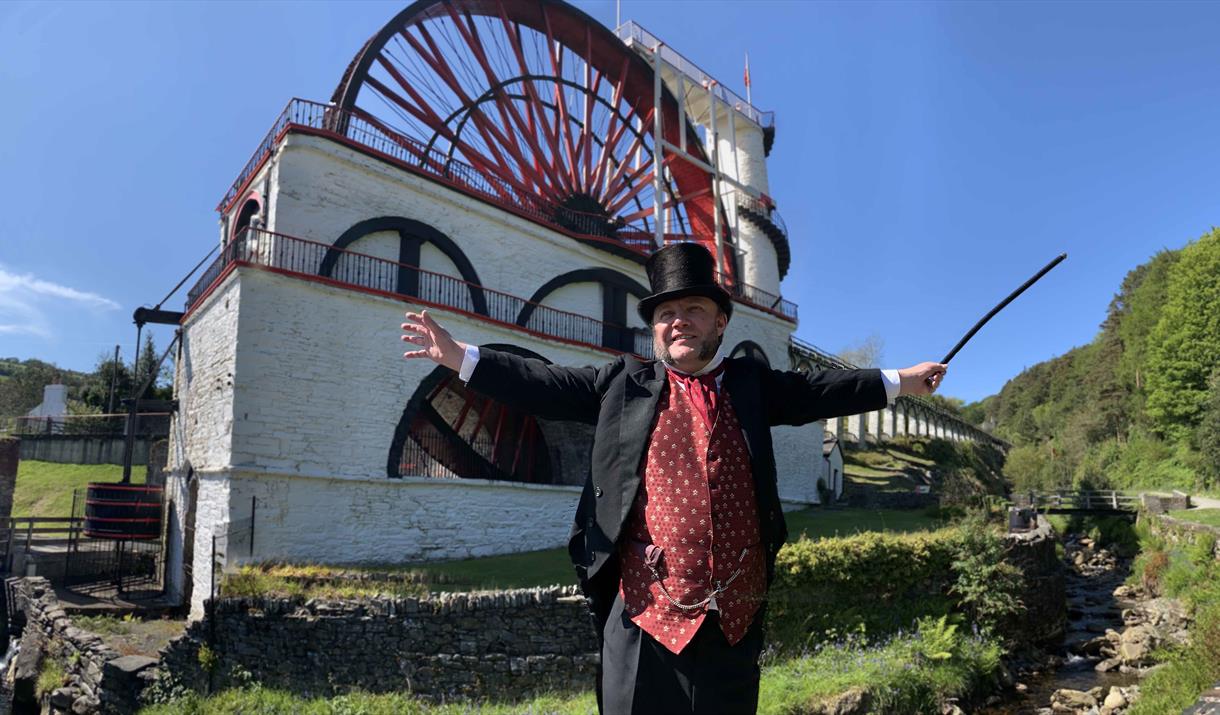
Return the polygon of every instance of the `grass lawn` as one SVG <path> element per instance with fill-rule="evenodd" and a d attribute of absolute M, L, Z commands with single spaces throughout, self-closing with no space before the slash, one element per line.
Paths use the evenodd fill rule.
<path fill-rule="evenodd" d="M 121 618 L 108 615 L 87 616 L 73 615 L 72 625 L 97 635 L 108 645 L 113 648 L 121 655 L 139 655 L 157 658 L 159 650 L 185 631 L 186 624 L 185 620 L 154 619 L 145 620 L 131 617 Z"/>
<path fill-rule="evenodd" d="M 13 503 L 12 516 L 67 517 L 71 515 L 73 491 L 94 481 L 117 482 L 122 479 L 122 465 L 80 465 L 26 460 L 19 463 Z M 144 484 L 146 471 L 145 466 L 133 466 L 132 484 Z"/>
<path fill-rule="evenodd" d="M 1208 508 L 1204 509 L 1174 510 L 1169 512 L 1168 516 L 1178 519 L 1210 526 L 1220 527 L 1220 509 Z"/>
<path fill-rule="evenodd" d="M 847 481 L 849 492 L 862 491 L 876 493 L 910 493 L 917 483 L 909 473 L 921 473 L 934 464 L 933 461 L 917 455 L 885 447 L 872 447 L 868 449 L 849 449 L 844 452 L 844 475 Z"/>

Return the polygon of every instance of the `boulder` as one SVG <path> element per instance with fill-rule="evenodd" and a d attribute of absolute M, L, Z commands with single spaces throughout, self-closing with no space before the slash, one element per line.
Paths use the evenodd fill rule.
<path fill-rule="evenodd" d="M 1090 639 L 1079 646 L 1079 651 L 1082 655 L 1095 656 L 1099 656 L 1104 648 L 1110 645 L 1110 639 L 1103 635 Z"/>
<path fill-rule="evenodd" d="M 12 665 L 13 703 L 35 703 L 35 692 L 47 639 L 37 627 L 27 627 L 23 631 L 18 651 Z"/>
<path fill-rule="evenodd" d="M 71 688 L 65 687 L 61 687 L 52 691 L 49 700 L 50 704 L 53 709 L 64 710 L 68 710 L 77 696 Z"/>
<path fill-rule="evenodd" d="M 865 689 L 856 687 L 834 696 L 812 704 L 808 712 L 812 715 L 866 715 L 870 710 L 872 700 L 869 694 Z"/>
<path fill-rule="evenodd" d="M 1108 708 L 1112 711 L 1120 709 L 1127 705 L 1127 700 L 1118 687 L 1112 687 L 1109 693 L 1105 698 L 1102 706 Z"/>
<path fill-rule="evenodd" d="M 1067 689 L 1061 689 L 1054 692 L 1051 699 L 1052 708 L 1056 712 L 1072 713 L 1097 707 L 1097 700 L 1091 694 L 1082 691 Z"/>
<path fill-rule="evenodd" d="M 1118 654 L 1124 665 L 1140 665 L 1148 659 L 1152 650 L 1159 641 L 1154 630 L 1146 625 L 1138 625 L 1128 628 L 1123 632 L 1119 646 Z"/>

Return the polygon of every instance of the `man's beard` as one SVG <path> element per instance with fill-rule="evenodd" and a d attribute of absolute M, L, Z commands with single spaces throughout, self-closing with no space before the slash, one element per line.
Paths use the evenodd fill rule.
<path fill-rule="evenodd" d="M 710 361 L 716 354 L 723 340 L 723 336 L 704 337 L 699 341 L 697 355 L 698 359 L 703 362 Z M 670 366 L 676 367 L 676 362 L 661 339 L 654 337 L 654 353 L 657 359 Z"/>

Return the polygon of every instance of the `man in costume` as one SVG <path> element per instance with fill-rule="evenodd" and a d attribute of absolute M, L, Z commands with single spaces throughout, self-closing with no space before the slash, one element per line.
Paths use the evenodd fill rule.
<path fill-rule="evenodd" d="M 787 537 L 778 491 L 770 428 L 880 409 L 900 394 L 931 394 L 945 375 L 945 365 L 927 362 L 901 370 L 828 370 L 810 374 L 773 370 L 749 359 L 725 359 L 718 353 L 733 307 L 730 296 L 715 282 L 714 258 L 699 244 L 679 243 L 655 252 L 646 267 L 653 294 L 639 302 L 640 315 L 653 331 L 655 361 L 622 356 L 602 367 L 568 368 L 457 342 L 426 313 L 407 313 L 403 339 L 415 346 L 404 358 L 429 358 L 456 371 L 470 388 L 546 419 L 573 420 L 595 425 L 590 474 L 580 497 L 568 547 L 602 641 L 597 700 L 603 713 L 754 713 L 757 707 L 760 656 L 763 645 L 763 603 L 777 553 Z"/>

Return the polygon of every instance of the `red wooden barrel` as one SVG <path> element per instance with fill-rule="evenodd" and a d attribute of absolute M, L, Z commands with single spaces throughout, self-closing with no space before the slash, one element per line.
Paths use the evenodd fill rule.
<path fill-rule="evenodd" d="M 159 538 L 163 487 L 114 483 L 88 483 L 85 511 L 84 535 L 93 538 L 135 540 L 146 540 Z"/>

